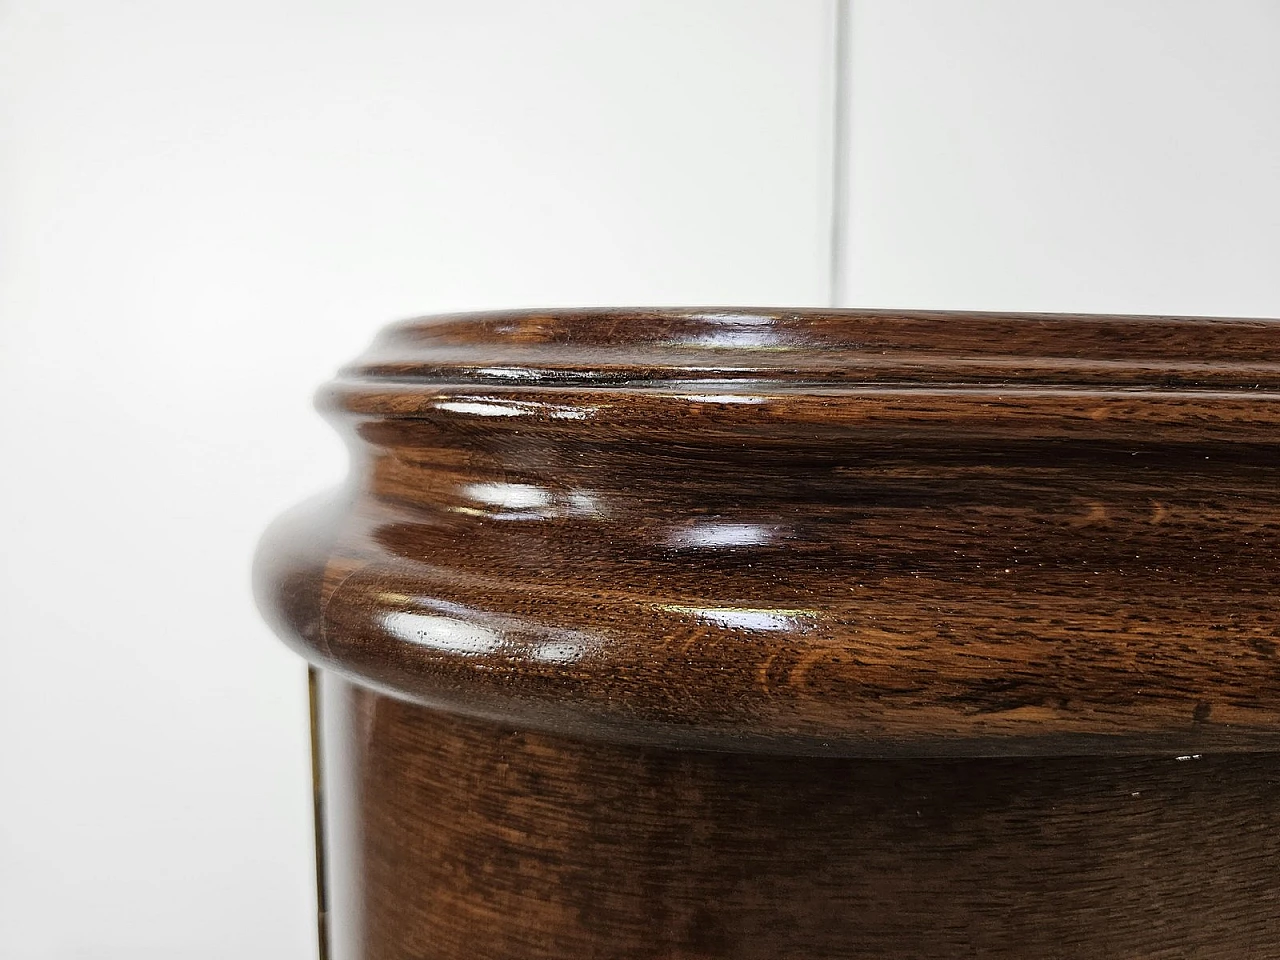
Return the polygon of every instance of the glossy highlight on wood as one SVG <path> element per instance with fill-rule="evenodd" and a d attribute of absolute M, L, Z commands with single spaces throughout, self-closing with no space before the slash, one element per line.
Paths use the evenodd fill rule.
<path fill-rule="evenodd" d="M 264 537 L 254 575 L 263 615 L 312 664 L 322 947 L 326 960 L 909 958 L 1280 958 L 1280 320 L 705 308 L 684 310 L 525 311 L 434 317 L 394 325 L 320 394 L 319 404 L 352 449 L 349 482 L 283 516 Z"/>
<path fill-rule="evenodd" d="M 840 755 L 993 755 L 1257 749 L 1280 732 L 1280 482 L 1280 324 L 1259 320 L 720 309 L 487 314 L 432 318 L 394 326 L 319 399 L 353 448 L 351 485 L 281 521 L 264 549 L 260 592 L 269 618 L 312 662 L 429 706 L 561 732 L 662 744 Z"/>

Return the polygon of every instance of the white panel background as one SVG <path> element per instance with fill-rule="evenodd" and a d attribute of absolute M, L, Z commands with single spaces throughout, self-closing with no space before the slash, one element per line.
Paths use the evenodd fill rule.
<path fill-rule="evenodd" d="M 1280 2 L 1256 0 L 852 0 L 847 39 L 847 200 L 841 261 L 843 303 L 870 306 L 1280 316 Z"/>
<path fill-rule="evenodd" d="M 310 957 L 315 947 L 303 669 L 260 625 L 248 597 L 248 562 L 257 533 L 274 513 L 341 476 L 341 449 L 307 403 L 314 386 L 390 319 L 437 310 L 568 304 L 823 304 L 834 285 L 840 302 L 859 305 L 1280 315 L 1280 5 L 1262 0 L 854 0 L 845 7 L 842 73 L 835 70 L 835 0 L 663 0 L 454 3 L 329 0 L 12 0 L 0 7 L 0 422 L 7 470 L 0 472 L 0 958 Z"/>
<path fill-rule="evenodd" d="M 0 476 L 0 628 L 0 958 L 307 958 L 314 949 L 310 810 L 303 666 L 264 629 L 250 603 L 247 566 L 258 532 L 276 512 L 338 478 L 344 466 L 336 439 L 308 406 L 314 387 L 389 320 L 435 310 L 550 304 L 722 302 L 823 303 L 827 297 L 831 118 L 830 5 L 784 1 L 505 3 L 14 0 L 0 9 L 0 405 L 7 470 Z"/>

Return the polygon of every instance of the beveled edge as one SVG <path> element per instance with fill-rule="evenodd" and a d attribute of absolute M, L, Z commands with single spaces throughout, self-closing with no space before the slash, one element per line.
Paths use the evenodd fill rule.
<path fill-rule="evenodd" d="M 607 409 L 604 428 L 643 437 L 658 419 L 719 398 L 698 424 L 711 432 L 750 429 L 784 430 L 824 423 L 835 430 L 908 430 L 945 437 L 956 416 L 955 400 L 982 407 L 988 436 L 1016 435 L 1032 421 L 1043 434 L 1092 439 L 1215 437 L 1230 443 L 1274 444 L 1280 419 L 1277 373 L 1280 321 L 1254 320 L 866 311 L 734 311 L 765 320 L 745 324 L 750 330 L 783 328 L 785 342 L 769 348 L 701 342 L 707 311 L 528 311 L 462 315 L 399 324 L 322 394 L 322 405 L 339 418 L 471 421 L 465 430 L 511 427 L 506 415 L 496 419 L 473 408 L 485 403 L 528 404 L 526 424 L 551 434 L 584 428 L 583 408 Z M 1004 755 L 1243 751 L 1280 748 L 1280 719 L 1263 711 L 1257 723 L 1137 727 L 1106 732 L 1050 728 L 1021 735 L 1014 725 L 995 723 L 973 735 L 773 733 L 690 722 L 652 723 L 532 697 L 499 697 L 456 684 L 415 681 L 394 664 L 365 659 L 359 636 L 336 643 L 328 607 L 339 588 L 359 589 L 359 580 L 333 567 L 344 518 L 360 497 L 358 476 L 347 491 L 324 508 L 327 520 L 289 521 L 264 541 L 257 577 L 260 603 L 281 636 L 313 662 L 388 693 L 442 709 L 571 734 L 692 748 L 845 755 Z M 645 320 L 695 330 L 682 340 L 668 331 L 625 338 L 616 327 Z M 873 322 L 882 337 L 855 340 L 852 351 L 821 341 Z M 345 594 L 342 602 L 378 617 L 377 590 Z M 1108 355 L 1133 344 L 1133 336 L 1143 345 L 1141 363 Z M 1091 331 L 1072 358 L 1070 332 L 1080 323 Z M 842 379 L 829 373 L 852 355 L 855 374 Z M 581 320 L 590 334 L 566 340 L 562 331 Z M 907 353 L 885 365 L 887 337 Z M 591 377 L 592 363 L 613 365 L 607 377 Z M 748 406 L 732 402 L 745 393 L 765 402 Z M 1199 342 L 1208 361 L 1188 360 Z M 920 336 L 947 340 L 926 350 Z M 512 345 L 502 346 L 503 329 L 514 331 Z M 713 311 L 712 327 L 723 327 L 722 311 Z M 556 368 L 555 357 L 580 351 Z"/>
<path fill-rule="evenodd" d="M 708 307 L 702 308 L 529 310 L 450 314 L 403 321 L 385 329 L 361 358 L 342 370 L 341 381 L 366 384 L 466 383 L 520 386 L 655 386 L 669 383 L 754 381 L 759 386 L 958 385 L 1043 386 L 1167 390 L 1280 390 L 1280 319 L 981 312 Z"/>
<path fill-rule="evenodd" d="M 278 636 L 313 667 L 336 674 L 383 695 L 447 713 L 564 736 L 668 749 L 792 756 L 886 758 L 1136 756 L 1194 757 L 1203 754 L 1280 752 L 1280 711 L 1259 709 L 1254 718 L 1207 724 L 1197 722 L 1189 709 L 1181 723 L 1160 715 L 1145 723 L 1111 724 L 1106 719 L 1077 718 L 1070 724 L 1018 712 L 1009 715 L 933 717 L 948 724 L 930 730 L 928 718 L 903 725 L 900 718 L 886 718 L 858 729 L 843 725 L 797 727 L 767 717 L 739 723 L 709 720 L 702 716 L 706 706 L 691 699 L 683 716 L 658 719 L 635 715 L 622 704 L 606 705 L 581 701 L 570 690 L 560 697 L 545 690 L 498 690 L 486 684 L 467 681 L 498 669 L 515 678 L 546 666 L 528 649 L 509 649 L 499 658 L 439 657 L 440 672 L 423 669 L 411 644 L 374 643 L 351 623 L 374 624 L 404 609 L 386 601 L 378 582 L 389 565 L 370 558 L 357 565 L 333 565 L 334 544 L 350 499 L 342 490 L 334 495 L 317 497 L 282 515 L 263 535 L 254 564 L 254 588 L 259 610 Z M 614 666 L 602 660 L 595 682 L 605 681 Z M 343 607 L 345 624 L 334 622 L 331 604 Z M 625 646 L 610 650 L 615 660 L 626 655 Z M 962 730 L 949 725 L 960 719 Z"/>

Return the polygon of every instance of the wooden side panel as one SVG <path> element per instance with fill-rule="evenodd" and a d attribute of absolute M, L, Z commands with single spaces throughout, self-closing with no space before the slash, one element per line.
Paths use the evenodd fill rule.
<path fill-rule="evenodd" d="M 335 960 L 424 960 L 599 957 L 771 960 L 784 957 L 949 960 L 960 957 L 1269 959 L 1280 954 L 1280 756 L 941 760 L 801 759 L 670 750 L 557 738 L 442 714 L 366 691 L 328 674 L 323 687 Z"/>

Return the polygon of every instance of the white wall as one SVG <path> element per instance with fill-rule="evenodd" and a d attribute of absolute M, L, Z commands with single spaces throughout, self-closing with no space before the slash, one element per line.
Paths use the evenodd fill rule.
<path fill-rule="evenodd" d="M 837 262 L 843 302 L 873 305 L 1280 315 L 1280 66 L 1280 7 L 1273 3 L 852 0 L 847 19 L 846 102 L 836 110 L 834 0 L 447 3 L 314 0 L 12 0 L 0 9 L 0 424 L 6 468 L 0 475 L 0 958 L 307 958 L 315 948 L 303 668 L 261 626 L 248 599 L 248 562 L 258 531 L 281 508 L 337 479 L 343 468 L 339 445 L 308 406 L 312 389 L 391 318 L 446 309 L 593 303 L 825 303 Z M 833 190 L 833 126 L 848 134 Z"/>
<path fill-rule="evenodd" d="M 822 303 L 827 294 L 830 169 L 831 7 L 817 2 L 452 3 L 117 0 L 12 0 L 0 13 L 0 402 L 6 469 L 0 476 L 0 645 L 0 958 L 305 958 L 313 953 L 313 881 L 303 666 L 264 629 L 250 603 L 247 566 L 258 532 L 280 509 L 336 480 L 344 467 L 337 441 L 309 408 L 312 390 L 390 319 L 436 310 L 546 304 L 723 302 Z"/>
<path fill-rule="evenodd" d="M 848 45 L 846 244 L 841 259 L 844 302 L 862 305 L 1255 316 L 1280 314 L 1280 2 L 1258 0 L 852 0 Z"/>

